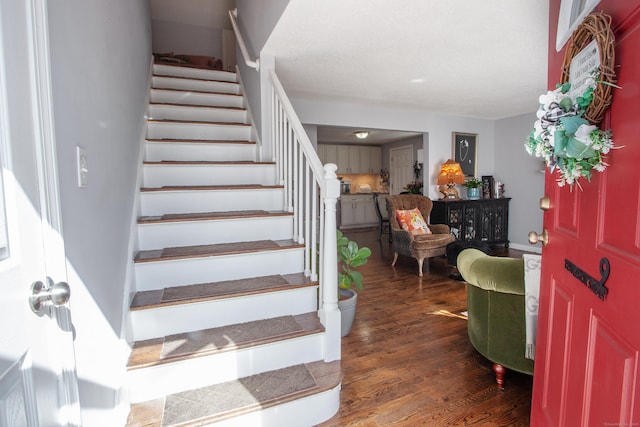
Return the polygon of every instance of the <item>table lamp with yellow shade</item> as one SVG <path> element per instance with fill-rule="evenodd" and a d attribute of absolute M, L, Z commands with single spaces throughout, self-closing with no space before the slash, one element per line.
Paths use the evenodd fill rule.
<path fill-rule="evenodd" d="M 443 198 L 448 199 L 459 199 L 459 194 L 456 188 L 455 189 L 456 184 L 463 184 L 465 181 L 465 177 L 459 164 L 451 159 L 449 159 L 442 165 L 440 173 L 437 179 L 438 190 L 443 194 Z"/>

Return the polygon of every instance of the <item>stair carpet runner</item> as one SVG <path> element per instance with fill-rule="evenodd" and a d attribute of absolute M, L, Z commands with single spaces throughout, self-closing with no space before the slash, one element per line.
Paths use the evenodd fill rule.
<path fill-rule="evenodd" d="M 303 246 L 292 240 L 292 214 L 283 211 L 283 188 L 276 183 L 275 163 L 256 161 L 256 148 L 235 73 L 159 65 L 155 65 L 151 92 L 138 226 L 139 252 L 134 259 L 137 291 L 130 306 L 130 329 L 135 340 L 128 366 L 129 391 L 132 403 L 127 426 L 202 426 L 206 425 L 307 426 L 324 421 L 337 412 L 342 375 L 339 362 L 323 362 L 323 328 L 317 316 L 317 284 L 303 275 Z"/>

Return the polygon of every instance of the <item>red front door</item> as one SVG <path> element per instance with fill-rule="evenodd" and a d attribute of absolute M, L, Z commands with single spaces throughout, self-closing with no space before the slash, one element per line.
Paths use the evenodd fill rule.
<path fill-rule="evenodd" d="M 583 190 L 558 187 L 553 176 L 547 173 L 545 191 L 551 202 L 551 207 L 544 215 L 544 226 L 549 232 L 549 244 L 542 250 L 543 262 L 531 421 L 531 426 L 640 426 L 640 215 L 640 51 L 640 0 L 602 0 L 597 8 L 612 17 L 612 25 L 616 39 L 616 59 L 619 89 L 614 90 L 613 103 L 601 127 L 612 129 L 615 145 L 625 147 L 612 151 L 607 157 L 610 167 L 603 173 L 595 173 L 591 182 L 582 182 Z M 564 51 L 556 52 L 554 46 L 560 0 L 550 0 L 549 87 L 553 89 L 559 80 Z M 570 272 L 571 264 L 598 280 L 607 272 L 606 258 L 608 265 L 607 295 L 603 301 Z"/>

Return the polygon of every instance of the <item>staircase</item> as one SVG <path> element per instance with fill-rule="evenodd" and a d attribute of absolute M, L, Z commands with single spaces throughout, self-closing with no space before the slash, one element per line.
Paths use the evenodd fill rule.
<path fill-rule="evenodd" d="M 260 161 L 237 76 L 233 73 L 155 64 L 140 194 L 141 215 L 138 226 L 138 253 L 135 258 L 136 292 L 130 308 L 130 328 L 135 341 L 127 368 L 131 403 L 128 426 L 311 426 L 331 417 L 338 410 L 341 373 L 339 361 L 324 363 L 324 329 L 318 318 L 318 283 L 304 276 L 304 247 L 293 239 L 294 215 L 285 211 L 284 188 L 276 182 L 276 164 Z"/>

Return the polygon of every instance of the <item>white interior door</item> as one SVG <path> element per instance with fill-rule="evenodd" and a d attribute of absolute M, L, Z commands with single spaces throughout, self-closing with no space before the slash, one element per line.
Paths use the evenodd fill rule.
<path fill-rule="evenodd" d="M 413 146 L 404 146 L 390 149 L 390 194 L 398 194 L 403 191 L 403 187 L 410 183 L 414 179 L 413 170 L 414 159 L 413 154 Z"/>
<path fill-rule="evenodd" d="M 0 427 L 80 425 L 71 322 L 68 307 L 64 305 L 54 308 L 48 303 L 43 304 L 41 313 L 37 314 L 30 307 L 31 286 L 35 281 L 50 287 L 48 276 L 65 282 L 64 253 L 60 227 L 51 110 L 46 34 L 46 4 L 44 0 L 0 0 L 0 164 L 1 168 L 0 183 Z"/>

